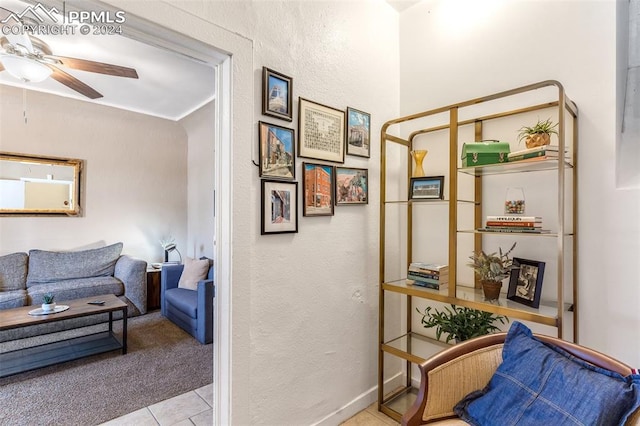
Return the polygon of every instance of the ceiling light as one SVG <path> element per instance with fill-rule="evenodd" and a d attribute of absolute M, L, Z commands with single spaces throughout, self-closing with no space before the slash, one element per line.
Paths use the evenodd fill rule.
<path fill-rule="evenodd" d="M 51 75 L 52 71 L 49 67 L 37 61 L 20 56 L 10 55 L 12 56 L 2 56 L 0 59 L 5 69 L 13 76 L 25 82 L 41 82 Z"/>

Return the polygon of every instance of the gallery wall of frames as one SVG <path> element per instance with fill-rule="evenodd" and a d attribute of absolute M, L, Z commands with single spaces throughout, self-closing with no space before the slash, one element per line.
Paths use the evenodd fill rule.
<path fill-rule="evenodd" d="M 293 120 L 293 78 L 263 66 L 262 93 L 262 115 L 290 123 L 275 123 L 271 121 L 258 121 L 258 165 L 261 182 L 261 234 L 298 233 L 298 204 L 302 203 L 303 217 L 334 216 L 336 207 L 364 205 L 368 204 L 368 169 L 344 166 L 346 155 L 370 158 L 371 118 L 369 113 L 350 107 L 342 110 L 315 102 L 303 97 L 298 98 L 297 140 Z M 303 158 L 300 191 L 296 174 L 296 157 Z"/>

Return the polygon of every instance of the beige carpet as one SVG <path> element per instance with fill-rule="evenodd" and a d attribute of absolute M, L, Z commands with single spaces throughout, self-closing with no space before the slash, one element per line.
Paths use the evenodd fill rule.
<path fill-rule="evenodd" d="M 111 352 L 0 379 L 0 425 L 96 425 L 155 403 L 203 386 L 212 382 L 213 372 L 213 346 L 200 344 L 188 334 L 163 317 L 157 312 L 129 319 L 128 334 L 128 353 Z M 120 331 L 120 320 L 115 330 Z"/>

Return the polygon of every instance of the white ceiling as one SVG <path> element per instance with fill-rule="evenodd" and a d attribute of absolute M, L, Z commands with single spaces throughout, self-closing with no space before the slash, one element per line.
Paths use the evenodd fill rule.
<path fill-rule="evenodd" d="M 49 45 L 54 55 L 71 57 L 112 64 L 136 69 L 139 79 L 133 79 L 94 73 L 61 67 L 67 72 L 101 93 L 103 98 L 91 100 L 50 78 L 40 83 L 24 83 L 10 75 L 6 70 L 0 73 L 0 84 L 40 91 L 137 112 L 173 120 L 179 120 L 212 100 L 215 96 L 215 67 L 205 61 L 194 58 L 191 52 L 183 51 L 179 53 L 166 46 L 156 47 L 121 35 L 81 35 L 78 30 L 75 35 L 35 35 Z M 19 13 L 25 10 L 31 4 L 16 0 L 0 0 L 0 7 Z M 41 1 L 49 8 L 52 3 Z M 128 16 L 125 26 L 132 20 Z"/>

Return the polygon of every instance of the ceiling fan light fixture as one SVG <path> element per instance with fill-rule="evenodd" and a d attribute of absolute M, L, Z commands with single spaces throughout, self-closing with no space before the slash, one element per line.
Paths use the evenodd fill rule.
<path fill-rule="evenodd" d="M 49 77 L 52 73 L 52 69 L 46 65 L 34 60 L 20 56 L 8 55 L 0 57 L 0 59 L 6 71 L 14 77 L 26 82 L 40 82 Z"/>

